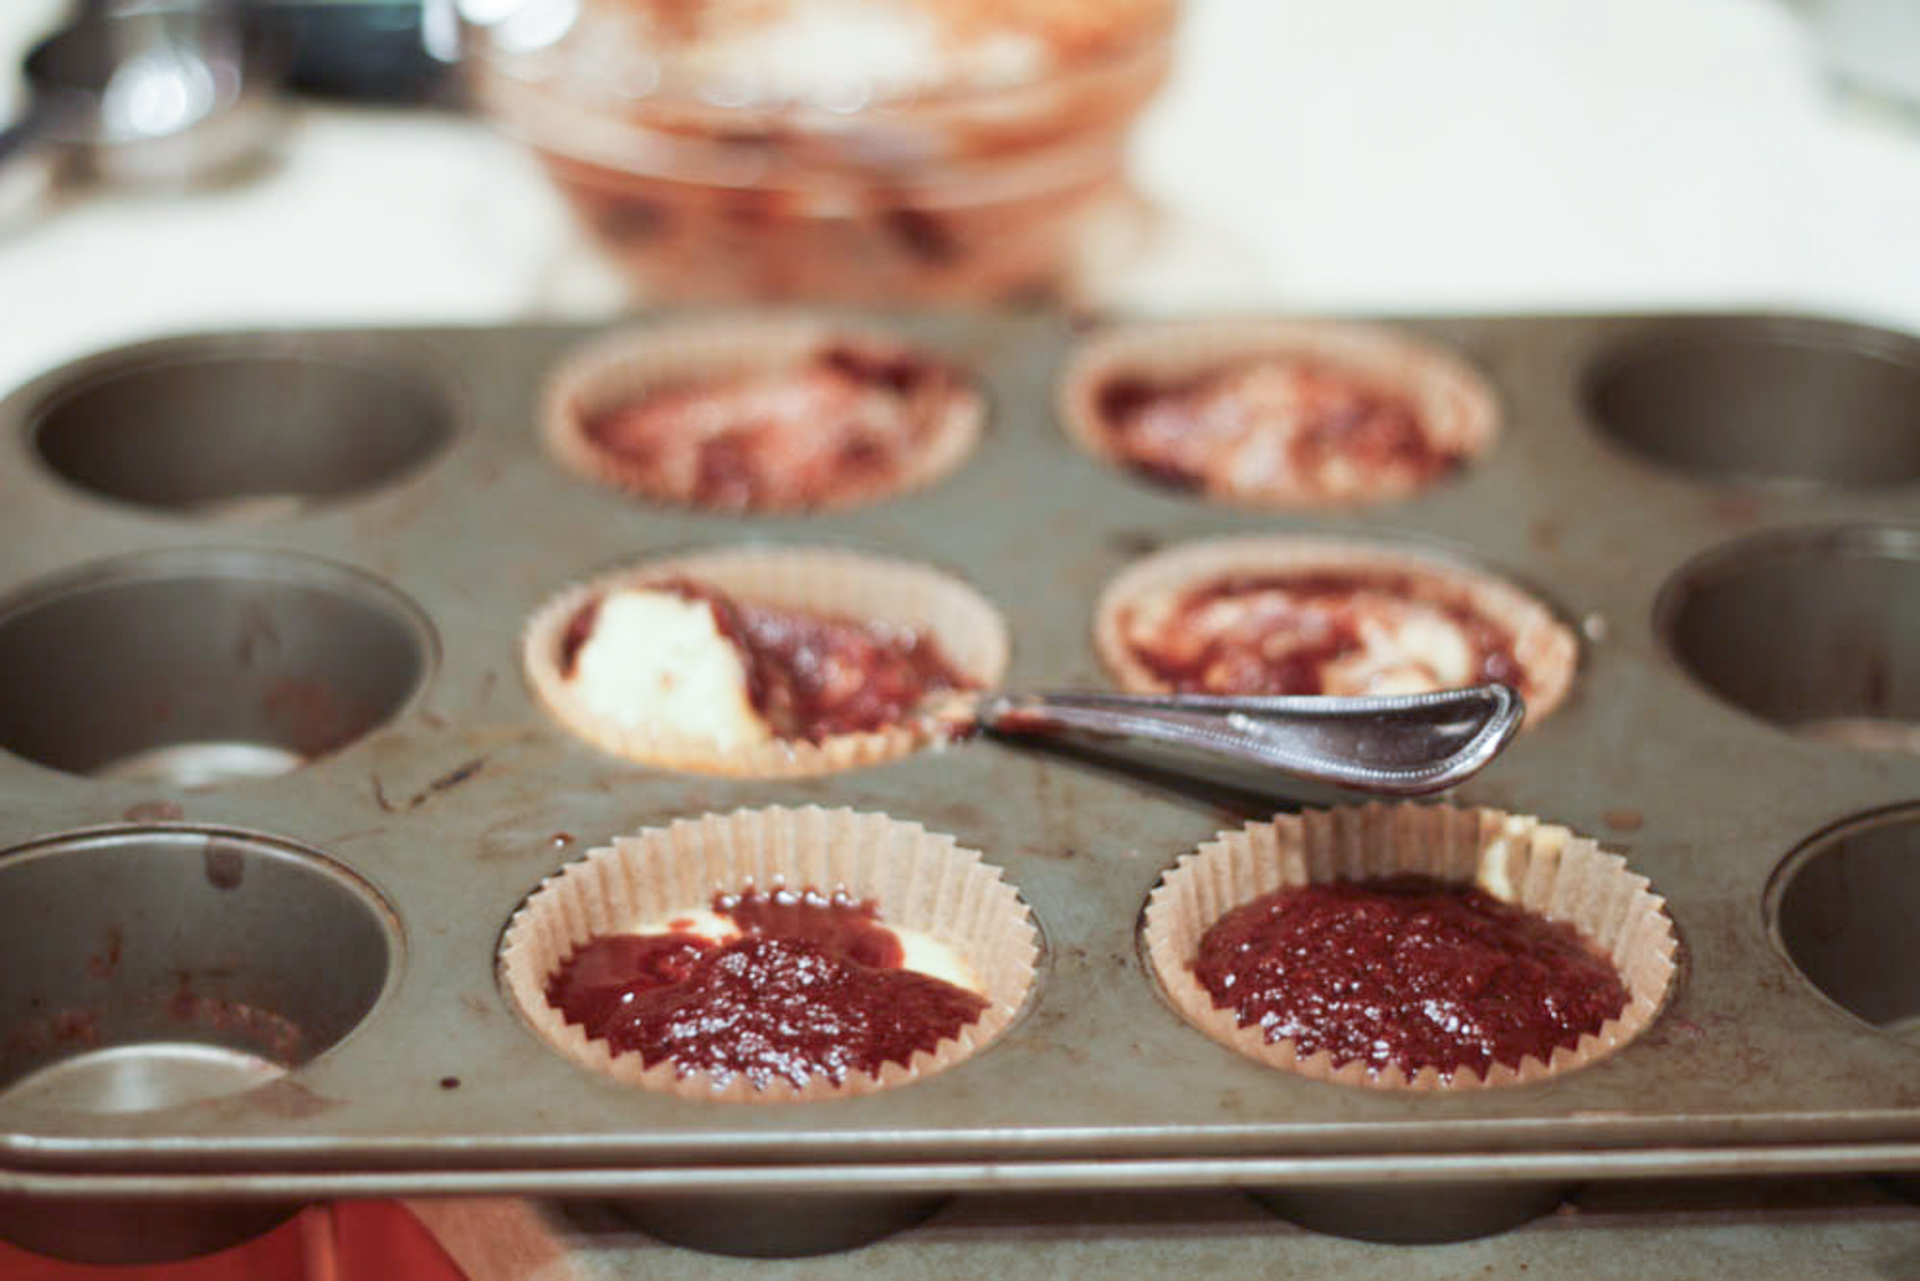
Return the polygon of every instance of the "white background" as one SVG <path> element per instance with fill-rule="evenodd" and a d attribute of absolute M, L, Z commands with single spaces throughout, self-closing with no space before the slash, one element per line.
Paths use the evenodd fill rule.
<path fill-rule="evenodd" d="M 1802 11 L 1775 0 L 1192 0 L 1176 78 L 1139 135 L 1134 172 L 1174 229 L 1112 292 L 1132 307 L 1186 312 L 1211 306 L 1333 313 L 1774 307 L 1830 313 L 1920 332 L 1920 115 L 1833 91 Z M 0 200 L 0 393 L 55 362 L 126 339 L 188 329 L 273 324 L 418 321 L 482 323 L 537 316 L 610 316 L 625 306 L 619 285 L 590 252 L 531 161 L 480 123 L 446 115 L 302 105 L 294 110 L 270 173 L 244 186 L 183 197 L 94 192 L 57 202 Z M 7 67 L 61 11 L 56 0 L 0 0 L 0 67 Z M 0 100 L 17 106 L 18 88 L 0 77 Z"/>

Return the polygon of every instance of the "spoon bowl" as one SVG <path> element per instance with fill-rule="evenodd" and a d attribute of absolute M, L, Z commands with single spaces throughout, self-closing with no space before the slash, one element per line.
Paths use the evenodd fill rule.
<path fill-rule="evenodd" d="M 971 696 L 964 706 L 947 708 L 942 719 L 964 718 L 989 733 L 1020 737 L 1147 741 L 1272 769 L 1298 779 L 1383 795 L 1412 796 L 1438 792 L 1468 779 L 1493 760 L 1523 723 L 1525 705 L 1517 691 L 1499 683 L 1428 693 L 1363 697 L 1286 696 L 1140 695 L 1087 692 L 997 693 Z"/>

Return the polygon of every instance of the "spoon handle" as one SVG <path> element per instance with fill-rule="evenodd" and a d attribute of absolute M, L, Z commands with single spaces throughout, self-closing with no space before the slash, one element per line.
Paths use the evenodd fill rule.
<path fill-rule="evenodd" d="M 1151 695 L 1063 692 L 984 695 L 974 712 L 979 727 L 1002 735 L 1119 737 L 1159 742 L 1269 767 L 1300 778 L 1389 795 L 1418 795 L 1443 790 L 1472 776 L 1493 759 L 1520 726 L 1525 710 L 1520 696 L 1506 685 L 1490 684 L 1431 693 L 1372 697 Z"/>

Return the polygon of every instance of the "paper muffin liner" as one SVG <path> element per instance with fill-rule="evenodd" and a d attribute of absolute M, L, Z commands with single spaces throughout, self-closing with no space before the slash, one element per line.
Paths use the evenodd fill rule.
<path fill-rule="evenodd" d="M 1306 1077 L 1380 1089 L 1425 1091 L 1475 1089 L 1534 1083 L 1602 1059 L 1626 1045 L 1652 1022 L 1666 1000 L 1676 972 L 1676 938 L 1662 898 L 1618 856 L 1564 827 L 1490 809 L 1376 803 L 1365 806 L 1284 815 L 1222 834 L 1180 859 L 1151 894 L 1143 920 L 1142 941 L 1165 992 L 1189 1023 L 1244 1055 Z M 1547 1063 L 1528 1055 L 1517 1068 L 1495 1062 L 1484 1077 L 1466 1067 L 1446 1078 L 1429 1066 L 1409 1077 L 1396 1065 L 1376 1072 L 1363 1060 L 1336 1062 L 1328 1050 L 1301 1058 L 1290 1039 L 1268 1043 L 1261 1027 L 1240 1027 L 1235 1011 L 1218 1008 L 1190 968 L 1203 936 L 1227 911 L 1284 888 L 1387 877 L 1405 873 L 1472 885 L 1548 919 L 1570 923 L 1612 961 L 1628 993 L 1622 1013 L 1571 1047 L 1557 1047 Z"/>
<path fill-rule="evenodd" d="M 1506 630 L 1513 640 L 1513 656 L 1525 674 L 1526 727 L 1536 726 L 1561 704 L 1571 687 L 1580 649 L 1575 635 L 1547 606 L 1512 584 L 1442 556 L 1378 543 L 1304 536 L 1257 536 L 1203 540 L 1170 548 L 1137 560 L 1113 579 L 1103 591 L 1095 608 L 1094 644 L 1103 665 L 1124 690 L 1145 693 L 1171 693 L 1171 686 L 1137 658 L 1126 639 L 1125 624 L 1133 609 L 1168 595 L 1179 595 L 1225 577 L 1302 570 L 1342 573 L 1415 576 L 1440 582 L 1455 590 L 1459 603 Z"/>
<path fill-rule="evenodd" d="M 967 583 L 931 567 L 835 548 L 744 545 L 651 559 L 567 588 L 541 605 L 522 633 L 523 670 L 540 703 L 568 730 L 601 749 L 640 763 L 701 773 L 745 777 L 800 777 L 877 764 L 946 740 L 946 730 L 930 715 L 918 715 L 873 731 L 828 736 L 819 742 L 777 739 L 725 749 L 707 741 L 609 721 L 584 704 L 560 668 L 561 644 L 569 621 L 590 599 L 615 589 L 684 578 L 713 587 L 736 601 L 913 629 L 932 636 L 955 671 L 983 690 L 999 685 L 1009 660 L 1008 628 L 996 608 Z"/>
<path fill-rule="evenodd" d="M 810 806 L 710 814 L 617 838 L 547 877 L 511 918 L 498 951 L 498 977 L 509 998 L 539 1035 L 567 1059 L 618 1081 L 691 1099 L 775 1103 L 853 1096 L 904 1085 L 955 1065 L 993 1041 L 1019 1013 L 1034 983 L 1039 939 L 1026 905 L 1000 870 L 950 837 L 886 815 Z M 878 1074 L 852 1073 L 839 1084 L 820 1079 L 801 1087 L 778 1077 L 762 1089 L 742 1075 L 722 1082 L 705 1072 L 682 1073 L 670 1060 L 647 1067 L 638 1052 L 615 1053 L 549 1004 L 544 993 L 550 976 L 588 940 L 710 905 L 716 894 L 781 887 L 847 893 L 876 903 L 881 924 L 921 931 L 954 949 L 980 978 L 988 1005 L 979 1018 L 931 1052 L 916 1052 L 909 1064 L 886 1063 Z"/>
<path fill-rule="evenodd" d="M 543 390 L 539 414 L 541 435 L 551 455 L 579 475 L 642 497 L 683 506 L 700 505 L 664 485 L 652 469 L 602 448 L 587 434 L 586 424 L 600 412 L 629 402 L 656 388 L 746 376 L 801 364 L 824 348 L 844 341 L 885 351 L 908 351 L 937 360 L 941 358 L 887 334 L 812 316 L 713 319 L 614 332 L 570 355 L 553 371 Z M 900 457 L 898 469 L 889 475 L 833 486 L 829 492 L 807 502 L 754 504 L 749 513 L 824 511 L 867 504 L 922 488 L 957 468 L 975 447 L 984 425 L 985 401 L 975 386 L 961 381 L 919 447 Z"/>
<path fill-rule="evenodd" d="M 1501 425 L 1500 401 L 1489 383 L 1466 363 L 1435 346 L 1382 327 L 1347 322 L 1249 319 L 1131 324 L 1098 334 L 1081 345 L 1070 359 L 1059 386 L 1057 411 L 1068 434 L 1084 451 L 1129 471 L 1132 461 L 1114 445 L 1099 406 L 1101 388 L 1120 375 L 1171 382 L 1261 359 L 1280 359 L 1350 372 L 1368 385 L 1401 394 L 1415 409 L 1429 442 L 1469 463 L 1491 449 Z M 1357 488 L 1328 491 L 1305 481 L 1242 490 L 1205 486 L 1193 492 L 1208 499 L 1242 506 L 1302 508 L 1365 504 L 1408 496 L 1434 482 L 1386 472 Z"/>

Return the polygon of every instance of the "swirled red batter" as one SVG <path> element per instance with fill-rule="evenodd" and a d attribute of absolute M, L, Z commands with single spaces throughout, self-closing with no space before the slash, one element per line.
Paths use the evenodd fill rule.
<path fill-rule="evenodd" d="M 838 1084 L 854 1073 L 876 1074 L 889 1062 L 907 1065 L 917 1051 L 931 1051 L 981 1016 L 986 998 L 936 978 L 900 968 L 899 939 L 879 922 L 873 904 L 811 891 L 719 896 L 711 906 L 746 932 L 724 946 L 692 933 L 603 936 L 580 947 L 547 982 L 547 1000 L 592 1037 L 604 1038 L 616 1053 L 637 1052 L 648 1066 L 671 1060 L 682 1076 L 703 1071 L 722 1083 L 743 1074 L 761 1088 L 781 1077 L 799 1087 L 822 1077 Z"/>
<path fill-rule="evenodd" d="M 1241 906 L 1223 917 L 1204 936 L 1192 968 L 1218 1008 L 1237 1012 L 1240 1025 L 1262 1027 L 1269 1043 L 1291 1039 L 1302 1058 L 1325 1049 L 1337 1063 L 1362 1060 L 1378 1071 L 1395 1065 L 1409 1075 L 1430 1066 L 1446 1077 L 1467 1067 L 1483 1075 L 1494 1062 L 1516 1068 L 1527 1055 L 1546 1062 L 1556 1046 L 1571 1047 L 1625 1009 L 1626 991 L 1617 972 L 1572 926 L 1541 917 L 1471 886 L 1451 885 L 1416 875 L 1353 883 L 1328 883 L 1288 889 Z"/>
<path fill-rule="evenodd" d="M 1383 488 L 1417 488 L 1460 465 L 1464 451 L 1436 444 L 1412 400 L 1342 370 L 1301 360 L 1253 360 L 1179 378 L 1159 380 L 1138 376 L 1117 376 L 1100 388 L 1096 405 L 1113 451 L 1135 471 L 1156 482 L 1219 494 L 1269 497 L 1352 496 Z"/>
<path fill-rule="evenodd" d="M 1231 575 L 1197 586 L 1148 622 L 1137 610 L 1124 623 L 1134 658 L 1176 692 L 1261 695 L 1368 694 L 1382 673 L 1432 689 L 1496 681 L 1527 691 L 1527 674 L 1515 656 L 1512 635 L 1440 580 L 1395 573 L 1332 572 L 1319 570 Z M 1453 639 L 1444 653 L 1429 654 L 1403 644 L 1391 653 L 1371 653 L 1412 622 L 1446 629 Z"/>
<path fill-rule="evenodd" d="M 749 700 L 776 738 L 819 742 L 832 735 L 869 732 L 897 724 L 931 692 L 971 688 L 973 683 L 954 667 L 931 635 L 912 629 L 738 602 L 703 584 L 676 579 L 650 588 L 709 603 L 719 631 L 734 644 L 746 669 Z M 598 599 L 585 603 L 568 622 L 561 640 L 561 673 L 572 673 L 579 652 L 591 636 L 599 605 Z"/>
<path fill-rule="evenodd" d="M 801 364 L 768 372 L 659 386 L 589 418 L 583 425 L 588 439 L 645 478 L 645 488 L 662 497 L 719 510 L 804 509 L 874 492 L 891 483 L 938 430 L 957 401 L 971 394 L 956 371 L 916 351 L 859 345 L 849 341 L 829 345 Z"/>

